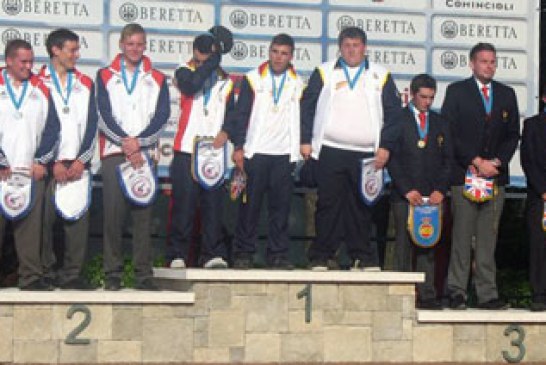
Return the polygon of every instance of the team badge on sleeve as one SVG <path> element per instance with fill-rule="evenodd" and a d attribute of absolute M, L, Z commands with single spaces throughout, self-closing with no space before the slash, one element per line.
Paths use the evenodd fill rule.
<path fill-rule="evenodd" d="M 91 199 L 91 173 L 85 169 L 80 179 L 63 183 L 57 183 L 55 187 L 54 204 L 59 215 L 64 219 L 68 221 L 75 221 L 82 217 L 87 211 L 90 205 Z"/>
<path fill-rule="evenodd" d="M 365 204 L 369 206 L 373 206 L 377 202 L 381 195 L 384 187 L 384 173 L 383 169 L 376 169 L 374 165 L 376 159 L 372 158 L 361 159 L 361 168 L 360 189 L 362 198 Z"/>
<path fill-rule="evenodd" d="M 13 169 L 9 178 L 1 182 L 0 183 L 0 208 L 4 217 L 10 220 L 18 220 L 25 217 L 31 210 L 34 202 L 33 201 L 34 190 L 32 177 L 29 169 L 19 168 Z"/>
<path fill-rule="evenodd" d="M 149 157 L 144 153 L 142 153 L 145 163 L 138 169 L 133 168 L 133 167 L 129 161 L 120 164 L 117 168 L 119 182 L 126 198 L 134 204 L 140 206 L 148 206 L 154 202 L 157 194 L 157 178 L 154 172 L 153 164 Z"/>
<path fill-rule="evenodd" d="M 441 236 L 442 214 L 441 205 L 434 205 L 426 203 L 425 204 L 417 206 L 410 205 L 408 217 L 408 230 L 411 238 L 415 245 L 426 248 L 434 247 L 438 242 Z"/>
<path fill-rule="evenodd" d="M 206 190 L 210 190 L 215 188 L 223 182 L 227 164 L 227 160 L 226 145 L 216 150 L 213 146 L 214 137 L 196 137 L 194 141 L 194 146 L 192 156 L 192 174 L 195 181 Z"/>
<path fill-rule="evenodd" d="M 494 195 L 495 184 L 493 178 L 488 178 L 480 177 L 473 173 L 469 170 L 467 170 L 465 179 L 465 183 L 463 191 L 463 195 L 470 200 L 474 202 L 481 203 L 485 202 L 492 199 Z"/>

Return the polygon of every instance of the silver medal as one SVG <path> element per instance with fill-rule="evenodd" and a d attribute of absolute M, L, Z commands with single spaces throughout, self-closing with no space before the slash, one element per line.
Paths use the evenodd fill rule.
<path fill-rule="evenodd" d="M 16 120 L 20 120 L 21 119 L 23 115 L 22 112 L 19 111 L 15 111 L 13 115 Z"/>
<path fill-rule="evenodd" d="M 205 117 L 208 116 L 209 112 L 208 114 L 208 109 L 206 108 L 204 108 L 203 111 Z"/>
<path fill-rule="evenodd" d="M 62 111 L 64 114 L 68 114 L 70 112 L 70 108 L 68 106 L 64 106 L 62 110 Z"/>

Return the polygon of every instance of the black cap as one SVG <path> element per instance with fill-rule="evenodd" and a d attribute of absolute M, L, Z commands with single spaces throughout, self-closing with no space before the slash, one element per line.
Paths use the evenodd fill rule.
<path fill-rule="evenodd" d="M 220 25 L 216 25 L 209 29 L 209 31 L 214 37 L 219 47 L 222 54 L 225 54 L 229 52 L 233 46 L 233 36 L 231 31 L 225 27 Z"/>

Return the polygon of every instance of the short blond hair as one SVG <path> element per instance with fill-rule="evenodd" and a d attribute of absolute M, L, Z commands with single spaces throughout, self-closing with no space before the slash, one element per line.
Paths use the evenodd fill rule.
<path fill-rule="evenodd" d="M 142 34 L 146 37 L 146 33 L 144 29 L 140 24 L 136 23 L 132 23 L 125 25 L 122 30 L 120 36 L 120 42 L 121 42 L 125 39 L 135 34 Z"/>

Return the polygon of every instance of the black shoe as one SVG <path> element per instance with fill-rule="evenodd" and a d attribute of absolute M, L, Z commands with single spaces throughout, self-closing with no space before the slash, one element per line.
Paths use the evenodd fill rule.
<path fill-rule="evenodd" d="M 242 270 L 251 269 L 253 266 L 253 260 L 251 256 L 247 255 L 239 255 L 235 257 L 233 264 L 233 268 L 236 269 L 244 269 Z"/>
<path fill-rule="evenodd" d="M 546 303 L 542 302 L 532 302 L 529 307 L 530 311 L 535 312 L 537 312 L 546 311 Z"/>
<path fill-rule="evenodd" d="M 138 290 L 153 291 L 160 291 L 161 289 L 155 284 L 151 278 L 147 278 L 142 281 L 138 283 L 135 284 L 134 288 Z"/>
<path fill-rule="evenodd" d="M 271 269 L 286 270 L 293 270 L 294 266 L 286 257 L 280 256 L 281 257 L 276 257 L 271 260 L 269 266 Z"/>
<path fill-rule="evenodd" d="M 314 271 L 325 271 L 329 270 L 328 260 L 322 259 L 312 259 L 309 264 L 310 269 Z"/>
<path fill-rule="evenodd" d="M 450 298 L 450 308 L 454 310 L 464 310 L 467 308 L 466 305 L 466 300 L 463 295 L 459 294 L 456 295 Z"/>
<path fill-rule="evenodd" d="M 32 282 L 29 284 L 22 286 L 20 286 L 20 290 L 27 291 L 50 291 L 54 290 L 54 286 L 47 280 L 45 278 L 41 278 Z"/>
<path fill-rule="evenodd" d="M 63 283 L 59 283 L 57 286 L 62 289 L 79 290 L 94 290 L 98 288 L 87 281 L 84 279 L 80 277 L 78 277 Z"/>
<path fill-rule="evenodd" d="M 510 304 L 505 302 L 504 300 L 497 298 L 496 299 L 492 299 L 486 302 L 478 304 L 477 308 L 481 309 L 490 310 L 505 310 L 510 308 Z"/>
<path fill-rule="evenodd" d="M 417 306 L 418 309 L 431 310 L 441 310 L 442 308 L 442 304 L 439 300 L 435 299 L 425 299 L 427 300 L 418 301 Z"/>
<path fill-rule="evenodd" d="M 104 285 L 105 290 L 110 291 L 119 291 L 121 288 L 121 280 L 118 278 L 107 278 L 105 281 L 105 287 Z"/>

